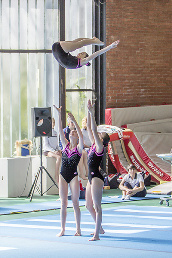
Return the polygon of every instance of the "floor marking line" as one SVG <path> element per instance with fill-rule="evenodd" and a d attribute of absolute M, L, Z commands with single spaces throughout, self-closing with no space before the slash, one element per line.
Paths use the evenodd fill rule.
<path fill-rule="evenodd" d="M 145 216 L 139 215 L 141 216 L 131 215 L 127 215 L 117 214 L 119 215 L 115 214 L 103 214 L 103 217 L 119 217 L 117 218 L 125 217 L 140 218 L 150 219 L 165 220 L 172 220 L 172 217 L 160 217 L 156 216 L 158 217 L 154 216 Z M 87 216 L 87 214 L 83 214 L 86 216 Z"/>
<path fill-rule="evenodd" d="M 120 211 L 124 212 L 128 212 L 139 213 L 148 213 L 163 214 L 171 214 L 172 216 L 172 212 L 167 211 L 169 212 L 163 211 L 150 211 L 142 210 L 128 209 L 117 209 L 113 211 L 118 212 L 122 212 Z"/>
<path fill-rule="evenodd" d="M 123 227 L 130 227 L 143 228 L 154 229 L 158 229 L 171 228 L 172 226 L 166 226 L 152 225 L 136 224 L 131 224 L 115 223 L 108 223 L 104 222 L 106 223 L 102 223 L 102 226 Z M 62 221 L 58 220 L 54 220 L 42 219 L 30 219 L 27 221 L 36 222 L 40 222 L 55 223 L 59 223 Z M 81 222 L 81 225 L 95 225 L 95 223 L 93 222 Z M 66 224 L 74 224 L 77 222 L 73 221 L 67 221 Z"/>
<path fill-rule="evenodd" d="M 60 227 L 56 226 L 47 226 L 31 225 L 26 225 L 16 224 L 12 224 L 0 223 L 0 227 L 6 227 L 21 228 L 38 229 L 48 229 L 55 230 L 59 229 L 60 231 L 61 227 L 59 226 Z M 136 233 L 145 232 L 149 230 L 129 230 L 131 229 L 127 230 L 108 230 L 107 228 L 106 232 L 111 233 L 117 233 L 128 234 L 132 234 Z M 85 232 L 90 232 L 91 230 L 91 232 L 95 229 L 87 228 L 82 228 L 82 231 Z M 74 227 L 66 227 L 66 230 L 71 230 L 76 231 L 76 228 Z"/>
<path fill-rule="evenodd" d="M 9 247 L 0 247 L 0 251 L 5 251 L 17 249 L 19 248 Z"/>

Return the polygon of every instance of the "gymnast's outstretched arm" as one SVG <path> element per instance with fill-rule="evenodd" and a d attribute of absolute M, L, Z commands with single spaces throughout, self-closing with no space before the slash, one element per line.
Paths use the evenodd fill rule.
<path fill-rule="evenodd" d="M 87 105 L 89 113 L 90 113 L 91 124 L 91 128 L 94 139 L 95 145 L 96 145 L 96 149 L 98 153 L 102 153 L 101 152 L 103 149 L 103 143 L 98 134 L 97 130 L 97 126 L 93 112 L 93 108 L 94 104 L 91 104 L 90 98 L 88 101 L 88 105 Z"/>
<path fill-rule="evenodd" d="M 68 113 L 68 116 L 74 124 L 78 134 L 79 140 L 78 146 L 78 150 L 81 154 L 82 153 L 83 147 L 83 137 L 82 132 L 77 122 L 76 121 L 75 117 L 72 115 L 74 114 Z"/>
<path fill-rule="evenodd" d="M 65 148 L 68 142 L 66 138 L 65 137 L 62 126 L 61 115 L 61 108 L 63 107 L 58 108 L 54 105 L 53 105 L 57 111 L 58 113 L 58 123 L 59 129 L 60 137 L 63 147 L 64 148 Z"/>
<path fill-rule="evenodd" d="M 119 40 L 118 40 L 114 42 L 108 46 L 98 51 L 97 51 L 91 55 L 83 59 L 82 58 L 80 62 L 81 66 L 85 65 L 90 61 L 96 58 L 96 57 L 101 55 L 105 53 L 111 49 L 117 47 L 118 43 L 119 45 Z"/>

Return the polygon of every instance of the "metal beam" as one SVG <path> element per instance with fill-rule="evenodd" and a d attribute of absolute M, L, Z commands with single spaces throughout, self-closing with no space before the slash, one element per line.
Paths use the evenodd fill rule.
<path fill-rule="evenodd" d="M 62 116 L 61 114 L 62 120 L 62 126 L 65 127 L 66 125 L 66 96 L 65 92 L 66 88 L 65 71 L 65 67 L 64 69 L 60 64 L 59 67 L 59 99 L 60 97 L 59 102 L 60 106 L 62 106 Z M 59 30 L 60 36 L 59 34 L 60 41 L 65 41 L 65 0 L 59 0 L 59 9 L 58 7 L 59 12 L 59 16 L 60 32 Z"/>
<path fill-rule="evenodd" d="M 106 53 L 95 59 L 95 94 L 96 98 L 95 109 L 95 116 L 97 124 L 101 124 L 105 123 L 105 118 L 106 98 Z M 97 1 L 95 4 L 95 36 L 99 38 L 102 41 L 106 43 L 106 1 L 100 2 L 102 1 Z M 94 51 L 98 51 L 101 47 L 96 46 Z"/>

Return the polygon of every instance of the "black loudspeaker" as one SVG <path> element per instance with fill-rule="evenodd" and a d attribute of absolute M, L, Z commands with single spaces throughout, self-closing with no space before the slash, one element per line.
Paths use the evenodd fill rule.
<path fill-rule="evenodd" d="M 51 107 L 48 107 L 44 108 L 31 108 L 32 122 L 32 136 L 35 137 L 48 136 L 52 136 L 52 122 L 51 111 Z"/>

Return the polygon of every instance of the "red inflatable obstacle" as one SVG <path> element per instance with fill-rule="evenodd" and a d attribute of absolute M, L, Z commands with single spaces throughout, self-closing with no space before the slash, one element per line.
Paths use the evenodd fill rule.
<path fill-rule="evenodd" d="M 107 109 L 105 115 L 106 113 L 106 123 L 110 124 L 100 126 L 100 131 L 106 131 L 110 136 L 110 142 L 108 146 L 108 153 L 110 158 L 118 173 L 123 174 L 127 173 L 126 167 L 122 163 L 118 152 L 116 148 L 116 141 L 120 141 L 122 152 L 126 159 L 127 164 L 134 164 L 139 172 L 145 172 L 146 174 L 150 173 L 152 181 L 159 183 L 162 181 L 171 181 L 171 175 L 170 177 L 171 169 L 168 174 L 161 168 L 151 159 L 142 146 L 139 141 L 135 134 L 131 129 L 114 126 L 111 124 L 114 122 L 112 118 L 111 109 Z M 123 119 L 120 117 L 118 117 L 118 121 L 123 122 Z M 120 112 L 122 112 L 125 110 L 121 108 Z M 156 115 L 156 112 L 154 115 L 156 119 Z M 127 116 L 125 119 L 129 119 Z M 135 115 L 140 117 L 137 114 Z M 126 116 L 125 112 L 124 112 L 125 116 Z M 149 118 L 145 118 L 145 120 Z"/>

